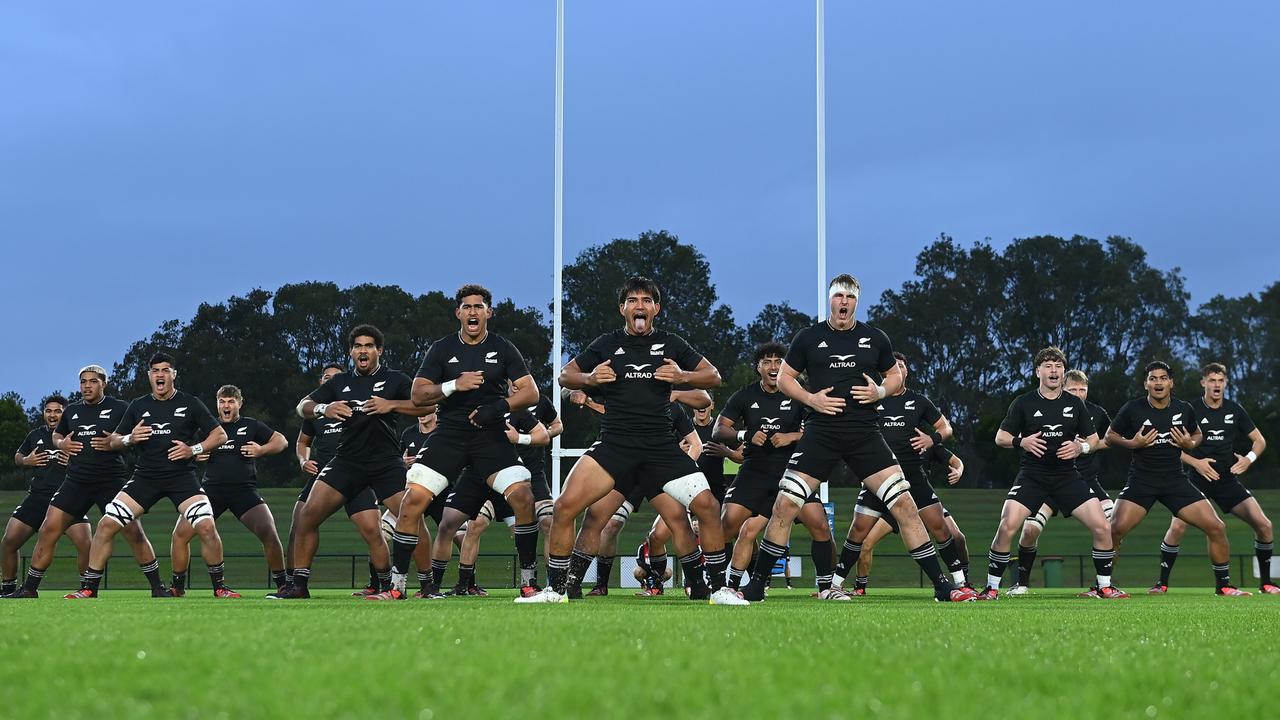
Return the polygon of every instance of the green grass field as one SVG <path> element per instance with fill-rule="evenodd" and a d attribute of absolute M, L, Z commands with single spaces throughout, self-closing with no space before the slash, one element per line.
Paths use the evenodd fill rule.
<path fill-rule="evenodd" d="M 179 600 L 156 600 L 125 590 L 90 601 L 0 602 L 0 674 L 5 717 L 236 718 L 278 716 L 349 718 L 376 716 L 404 718 L 493 717 L 512 712 L 550 713 L 555 717 L 842 717 L 917 718 L 927 713 L 993 711 L 1004 717 L 1222 717 L 1234 713 L 1257 716 L 1273 705 L 1278 597 L 1218 598 L 1204 590 L 1119 601 L 1082 600 L 1060 591 L 982 604 L 937 605 L 924 590 L 881 590 L 851 603 L 811 601 L 805 591 L 774 591 L 765 603 L 748 608 L 711 607 L 674 596 L 641 600 L 624 593 L 558 606 L 516 606 L 509 591 L 489 597 L 372 604 L 333 590 L 306 602 L 213 600 L 202 593 Z"/>
<path fill-rule="evenodd" d="M 560 606 L 516 606 L 510 590 L 496 590 L 510 575 L 509 558 L 482 558 L 480 582 L 494 588 L 492 597 L 371 604 L 337 589 L 320 590 L 310 602 L 274 602 L 261 599 L 264 572 L 260 556 L 232 559 L 228 575 L 245 600 L 215 600 L 199 589 L 183 599 L 155 600 L 123 586 L 142 580 L 127 558 L 116 559 L 118 582 L 97 601 L 65 602 L 54 588 L 72 586 L 73 560 L 59 559 L 66 582 L 48 581 L 40 601 L 0 601 L 1 717 L 237 718 L 287 714 L 311 717 L 485 718 L 515 711 L 571 717 L 657 716 L 838 717 L 916 718 L 928 712 L 991 712 L 1006 717 L 1204 717 L 1235 712 L 1265 715 L 1273 703 L 1279 597 L 1218 598 L 1207 588 L 1210 578 L 1204 558 L 1185 557 L 1174 577 L 1190 587 L 1160 598 L 1140 594 L 1125 602 L 1077 599 L 1073 589 L 1038 589 L 1033 596 L 980 604 L 937 605 L 927 590 L 885 587 L 893 582 L 915 584 L 914 565 L 888 556 L 902 550 L 893 537 L 878 561 L 870 596 L 841 604 L 813 601 L 806 590 L 773 590 L 768 601 L 747 609 L 692 604 L 677 594 L 642 600 L 626 591 Z M 978 574 L 1002 497 L 998 492 L 960 491 L 945 498 L 970 538 Z M 1041 555 L 1088 550 L 1084 535 L 1072 521 L 1052 523 L 1041 544 Z M 362 545 L 341 515 L 325 526 L 323 552 L 360 554 Z M 1168 519 L 1158 510 L 1125 547 L 1132 555 L 1154 552 Z M 1139 594 L 1156 570 L 1153 558 L 1122 560 L 1117 580 Z M 229 517 L 220 523 L 229 553 L 257 553 L 256 541 Z M 350 586 L 350 558 L 317 564 L 320 585 Z M 159 511 L 144 520 L 160 555 L 166 555 L 171 511 Z M 267 492 L 284 533 L 292 498 L 286 489 Z M 1249 531 L 1235 520 L 1230 523 L 1235 552 L 1249 553 Z M 633 548 L 651 517 L 638 513 L 621 546 Z M 510 554 L 511 543 L 503 530 L 489 536 L 486 551 Z M 835 493 L 842 527 L 852 508 L 851 493 Z M 1202 540 L 1187 539 L 1186 552 L 1203 551 Z M 1265 507 L 1275 507 L 1273 493 L 1259 493 Z"/>

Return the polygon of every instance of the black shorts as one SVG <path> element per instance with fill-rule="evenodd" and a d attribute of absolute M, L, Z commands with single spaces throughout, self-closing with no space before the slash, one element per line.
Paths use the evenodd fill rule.
<path fill-rule="evenodd" d="M 448 479 L 459 478 L 466 468 L 478 474 L 480 478 L 486 480 L 492 475 L 513 466 L 523 468 L 515 449 L 501 430 L 461 430 L 442 427 L 429 436 L 423 449 L 419 452 L 416 462 Z"/>
<path fill-rule="evenodd" d="M 204 486 L 204 492 L 210 501 L 211 511 L 215 519 L 221 516 L 225 511 L 230 510 L 237 519 L 254 507 L 266 503 L 253 485 L 228 485 L 212 484 Z"/>
<path fill-rule="evenodd" d="M 643 488 L 644 495 L 649 498 L 656 497 L 669 482 L 701 472 L 696 462 L 686 454 L 674 440 L 649 444 L 630 444 L 611 440 L 601 439 L 592 444 L 585 454 L 597 462 L 613 478 L 615 489 L 630 497 L 637 487 Z"/>
<path fill-rule="evenodd" d="M 1191 471 L 1190 476 L 1193 485 L 1208 498 L 1218 505 L 1224 514 L 1230 514 L 1232 509 L 1252 496 L 1251 492 L 1245 488 L 1238 478 L 1228 473 L 1221 474 L 1218 481 L 1210 481 L 1201 476 L 1197 472 Z"/>
<path fill-rule="evenodd" d="M 749 509 L 755 516 L 770 517 L 779 491 L 779 482 L 785 469 L 785 463 L 754 466 L 748 461 L 741 468 L 733 483 L 726 491 L 723 504 L 733 503 Z M 806 504 L 821 502 L 816 493 L 812 493 L 806 500 Z"/>
<path fill-rule="evenodd" d="M 347 500 L 345 504 L 345 512 L 349 518 L 361 512 L 376 509 L 378 504 L 377 497 L 372 489 L 367 488 L 355 497 Z M 315 476 L 310 476 L 301 491 L 297 499 L 298 503 L 305 503 L 310 494 L 316 478 Z"/>
<path fill-rule="evenodd" d="M 1109 502 L 1111 498 L 1101 483 L 1099 476 L 1097 474 L 1084 478 L 1092 496 L 1096 498 L 1101 502 Z"/>
<path fill-rule="evenodd" d="M 1148 511 L 1157 500 L 1164 505 L 1175 515 L 1182 509 L 1192 504 L 1206 499 L 1205 495 L 1193 485 L 1191 481 L 1182 475 L 1175 475 L 1159 480 L 1131 475 L 1117 499 L 1136 503 Z"/>
<path fill-rule="evenodd" d="M 176 508 L 193 497 L 204 494 L 194 471 L 183 474 L 160 478 L 133 476 L 119 492 L 125 493 L 142 508 L 142 512 L 146 513 L 162 498 L 168 498 Z"/>
<path fill-rule="evenodd" d="M 822 481 L 828 478 L 839 461 L 843 459 L 856 479 L 862 480 L 898 464 L 898 460 L 886 443 L 878 430 L 858 431 L 852 434 L 835 432 L 830 430 L 807 429 L 788 460 L 788 468 Z"/>
<path fill-rule="evenodd" d="M 544 472 L 539 471 L 538 473 L 533 473 L 530 482 L 535 502 L 548 501 L 552 500 L 549 483 L 547 478 Z"/>
<path fill-rule="evenodd" d="M 918 511 L 941 503 L 923 469 L 924 468 L 904 468 L 904 474 L 910 485 L 910 494 L 916 505 Z M 895 523 L 891 520 L 892 514 L 877 495 L 864 487 L 858 495 L 856 511 L 866 514 L 884 518 L 897 528 Z"/>
<path fill-rule="evenodd" d="M 442 512 L 445 507 L 455 509 L 471 519 L 477 517 L 485 501 L 492 501 L 496 520 L 515 516 L 502 494 L 491 489 L 479 473 L 464 473 L 446 497 L 444 503 L 439 503 Z"/>
<path fill-rule="evenodd" d="M 377 502 L 383 502 L 404 490 L 406 485 L 406 469 L 399 459 L 380 466 L 371 467 L 341 458 L 335 458 L 324 467 L 317 476 L 316 481 L 322 481 L 340 493 L 350 502 L 367 490 L 372 490 Z"/>
<path fill-rule="evenodd" d="M 707 476 L 708 485 L 713 495 L 720 504 L 723 505 L 727 492 L 728 485 L 725 483 L 723 475 L 718 479 L 713 479 Z"/>
<path fill-rule="evenodd" d="M 856 498 L 855 515 L 861 514 L 879 518 L 885 521 L 896 534 L 899 530 L 898 523 L 890 511 L 886 509 L 876 494 L 863 487 Z"/>
<path fill-rule="evenodd" d="M 1006 497 L 1023 505 L 1033 514 L 1039 511 L 1042 505 L 1048 503 L 1054 511 L 1068 516 L 1078 507 L 1094 497 L 1087 484 L 1076 470 L 1072 469 L 1066 472 L 1058 474 L 1030 474 L 1024 471 L 1019 473 Z"/>
<path fill-rule="evenodd" d="M 73 517 L 84 517 L 90 508 L 96 506 L 101 512 L 105 512 L 106 508 L 125 484 L 125 477 L 101 482 L 85 482 L 66 478 L 50 500 L 50 505 L 59 509 Z"/>
<path fill-rule="evenodd" d="M 43 522 L 54 493 L 31 492 L 22 500 L 12 513 L 12 517 L 34 529 L 38 530 Z M 87 516 L 83 516 L 73 524 L 89 523 Z"/>

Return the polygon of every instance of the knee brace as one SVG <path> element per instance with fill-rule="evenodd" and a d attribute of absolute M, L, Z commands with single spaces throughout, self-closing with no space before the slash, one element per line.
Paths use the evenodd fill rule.
<path fill-rule="evenodd" d="M 553 516 L 554 506 L 554 502 L 550 500 L 541 500 L 536 502 L 535 507 L 536 520 L 540 522 L 544 519 L 550 518 Z"/>
<path fill-rule="evenodd" d="M 491 523 L 493 521 L 495 513 L 492 501 L 486 500 L 478 512 L 478 516 L 482 516 Z"/>
<path fill-rule="evenodd" d="M 891 509 L 895 503 L 910 492 L 910 485 L 901 472 L 897 472 L 890 476 L 881 486 L 876 493 L 886 508 Z"/>
<path fill-rule="evenodd" d="M 420 463 L 415 463 L 406 473 L 407 484 L 416 484 L 431 492 L 433 496 L 437 496 L 448 487 L 448 479 L 434 470 Z"/>
<path fill-rule="evenodd" d="M 522 465 L 514 465 L 503 469 L 494 474 L 492 489 L 497 492 L 505 496 L 508 489 L 519 482 L 527 482 L 531 480 L 531 475 L 528 469 Z"/>
<path fill-rule="evenodd" d="M 126 504 L 118 500 L 114 499 L 105 507 L 104 517 L 109 517 L 114 520 L 122 527 L 126 527 L 136 519 L 135 514 L 130 510 Z"/>
<path fill-rule="evenodd" d="M 1035 514 L 1027 518 L 1026 523 L 1036 526 L 1039 530 L 1043 530 L 1049 518 L 1042 510 L 1035 513 Z"/>
<path fill-rule="evenodd" d="M 213 521 L 213 515 L 211 511 L 210 504 L 207 499 L 194 501 L 183 513 L 184 517 L 193 528 L 200 522 L 207 521 Z"/>
<path fill-rule="evenodd" d="M 620 507 L 615 511 L 612 517 L 622 523 L 625 524 L 629 518 L 630 514 L 635 510 L 630 501 L 624 501 Z"/>
<path fill-rule="evenodd" d="M 386 543 L 390 546 L 392 542 L 398 520 L 398 517 L 389 510 L 387 510 L 380 516 L 380 531 Z"/>
<path fill-rule="evenodd" d="M 679 501 L 686 509 L 690 506 L 696 496 L 705 491 L 709 491 L 709 485 L 702 472 L 696 472 L 667 482 L 663 487 L 663 492 Z"/>
<path fill-rule="evenodd" d="M 784 497 L 795 504 L 799 508 L 803 507 L 812 492 L 807 483 L 799 476 L 788 469 L 778 483 L 779 497 Z"/>

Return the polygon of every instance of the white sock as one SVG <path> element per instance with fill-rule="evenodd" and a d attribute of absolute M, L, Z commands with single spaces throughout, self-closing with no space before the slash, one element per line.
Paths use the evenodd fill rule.
<path fill-rule="evenodd" d="M 403 593 L 405 592 L 407 577 L 407 573 L 396 572 L 393 568 L 392 575 L 392 588 Z"/>
<path fill-rule="evenodd" d="M 958 588 L 964 585 L 966 581 L 964 573 L 960 571 L 956 571 L 951 573 L 954 583 Z"/>
<path fill-rule="evenodd" d="M 831 582 L 833 587 L 843 587 L 846 578 L 837 574 L 833 574 Z"/>
<path fill-rule="evenodd" d="M 1100 589 L 1112 586 L 1111 585 L 1111 576 L 1105 576 L 1097 575 L 1096 577 L 1097 587 Z"/>
<path fill-rule="evenodd" d="M 999 589 L 1001 578 L 993 575 L 988 574 L 987 586 L 995 589 Z"/>

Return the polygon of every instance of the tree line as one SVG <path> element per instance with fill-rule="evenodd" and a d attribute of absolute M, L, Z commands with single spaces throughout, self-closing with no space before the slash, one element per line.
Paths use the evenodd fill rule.
<path fill-rule="evenodd" d="M 862 297 L 860 312 L 910 358 L 910 385 L 930 396 L 951 419 L 956 432 L 951 444 L 967 465 L 964 486 L 1008 486 L 1016 473 L 1016 454 L 997 451 L 991 441 L 1012 397 L 1034 386 L 1030 357 L 1050 343 L 1064 349 L 1070 364 L 1091 376 L 1090 398 L 1114 413 L 1124 401 L 1142 394 L 1140 366 L 1154 357 L 1170 361 L 1178 375 L 1178 395 L 1186 400 L 1200 394 L 1197 367 L 1214 360 L 1231 369 L 1229 394 L 1242 402 L 1268 437 L 1276 439 L 1280 421 L 1280 281 L 1258 295 L 1215 296 L 1192 311 L 1181 269 L 1155 269 L 1141 247 L 1127 238 L 1045 237 L 1018 238 L 999 251 L 988 240 L 964 247 L 944 234 L 917 255 L 915 278 L 875 299 Z M 452 293 L 436 290 L 416 295 L 396 286 L 365 284 L 343 289 L 331 282 L 305 282 L 202 304 L 189 320 L 172 319 L 133 344 L 113 368 L 112 393 L 127 399 L 148 392 L 145 361 L 158 348 L 173 353 L 179 366 L 179 387 L 211 403 L 217 387 L 230 382 L 245 394 L 245 412 L 294 438 L 300 425 L 293 406 L 312 387 L 323 364 L 346 361 L 345 330 L 361 321 L 377 324 L 386 334 L 385 364 L 412 374 L 431 341 L 457 330 Z M 793 307 L 786 298 L 773 298 L 745 325 L 718 296 L 706 256 L 667 231 L 653 231 L 587 248 L 563 269 L 564 349 L 570 358 L 599 334 L 618 327 L 616 289 L 630 275 L 656 278 L 664 294 L 660 326 L 682 335 L 720 369 L 725 381 L 713 394 L 719 407 L 735 389 L 754 380 L 750 349 L 771 339 L 786 342 L 816 318 Z M 550 308 L 522 307 L 507 299 L 496 302 L 490 328 L 515 342 L 545 392 L 553 392 Z M 10 393 L 0 398 L 0 448 L 11 454 L 38 418 L 39 408 Z M 596 418 L 565 403 L 565 447 L 587 447 L 598 428 Z M 259 462 L 263 485 L 297 484 L 301 480 L 291 452 Z M 1250 484 L 1277 484 L 1275 453 L 1267 453 L 1251 472 Z M 1109 451 L 1106 464 L 1110 487 L 1121 484 L 1126 461 L 1120 451 Z M 12 466 L 0 486 L 17 487 L 22 481 Z"/>

